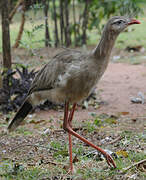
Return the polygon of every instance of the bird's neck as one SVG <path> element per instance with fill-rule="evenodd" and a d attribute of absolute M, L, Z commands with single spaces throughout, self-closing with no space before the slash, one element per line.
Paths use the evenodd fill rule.
<path fill-rule="evenodd" d="M 112 32 L 107 31 L 104 29 L 101 39 L 99 43 L 93 51 L 93 53 L 95 57 L 97 60 L 98 61 L 109 61 L 110 55 L 116 39 L 117 38 L 117 34 L 115 34 Z"/>

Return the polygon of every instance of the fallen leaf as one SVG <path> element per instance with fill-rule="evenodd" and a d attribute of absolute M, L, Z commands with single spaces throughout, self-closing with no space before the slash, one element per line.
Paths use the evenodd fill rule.
<path fill-rule="evenodd" d="M 73 160 L 73 163 L 78 162 L 80 160 L 76 157 L 78 156 L 76 155 Z"/>
<path fill-rule="evenodd" d="M 128 112 L 121 112 L 122 115 L 128 115 L 130 113 Z"/>
<path fill-rule="evenodd" d="M 134 121 L 134 124 L 137 120 L 136 117 L 135 119 L 131 119 L 133 123 Z"/>
<path fill-rule="evenodd" d="M 39 124 L 43 122 L 45 122 L 45 120 L 41 120 L 35 121 L 37 120 L 32 120 L 30 121 L 29 122 L 29 123 L 34 124 Z"/>
<path fill-rule="evenodd" d="M 121 156 L 127 158 L 128 157 L 128 153 L 126 151 L 122 150 L 118 151 L 115 153 L 119 156 Z"/>

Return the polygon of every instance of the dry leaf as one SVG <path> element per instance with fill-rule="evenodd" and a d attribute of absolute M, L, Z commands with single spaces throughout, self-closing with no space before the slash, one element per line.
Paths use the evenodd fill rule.
<path fill-rule="evenodd" d="M 121 112 L 122 115 L 128 115 L 130 113 L 128 112 Z"/>
<path fill-rule="evenodd" d="M 115 153 L 119 156 L 121 156 L 127 158 L 128 157 L 128 153 L 126 151 L 122 150 L 118 151 Z"/>
<path fill-rule="evenodd" d="M 39 124 L 43 122 L 45 122 L 45 120 L 41 120 L 35 121 L 37 120 L 32 120 L 30 121 L 29 122 L 29 123 L 34 124 Z"/>

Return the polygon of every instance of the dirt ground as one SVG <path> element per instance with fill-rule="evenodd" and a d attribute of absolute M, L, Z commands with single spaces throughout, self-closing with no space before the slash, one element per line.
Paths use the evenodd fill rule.
<path fill-rule="evenodd" d="M 146 68 L 142 65 L 132 65 L 117 63 L 115 64 L 111 63 L 108 67 L 107 71 L 105 73 L 104 77 L 103 77 L 98 85 L 98 89 L 99 89 L 103 90 L 101 94 L 102 100 L 107 102 L 107 105 L 104 106 L 98 111 L 115 113 L 122 112 L 129 112 L 129 115 L 134 116 L 142 116 L 146 115 L 146 105 L 144 104 L 137 104 L 131 103 L 130 98 L 134 97 L 138 97 L 138 93 L 140 92 L 144 95 L 146 95 L 145 91 L 146 81 L 145 82 L 146 76 Z"/>

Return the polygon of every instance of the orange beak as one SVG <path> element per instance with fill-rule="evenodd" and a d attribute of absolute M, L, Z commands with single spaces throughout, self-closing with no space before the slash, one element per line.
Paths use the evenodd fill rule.
<path fill-rule="evenodd" d="M 128 25 L 137 24 L 141 24 L 141 22 L 140 21 L 135 19 L 131 19 L 131 20 L 128 24 Z"/>

